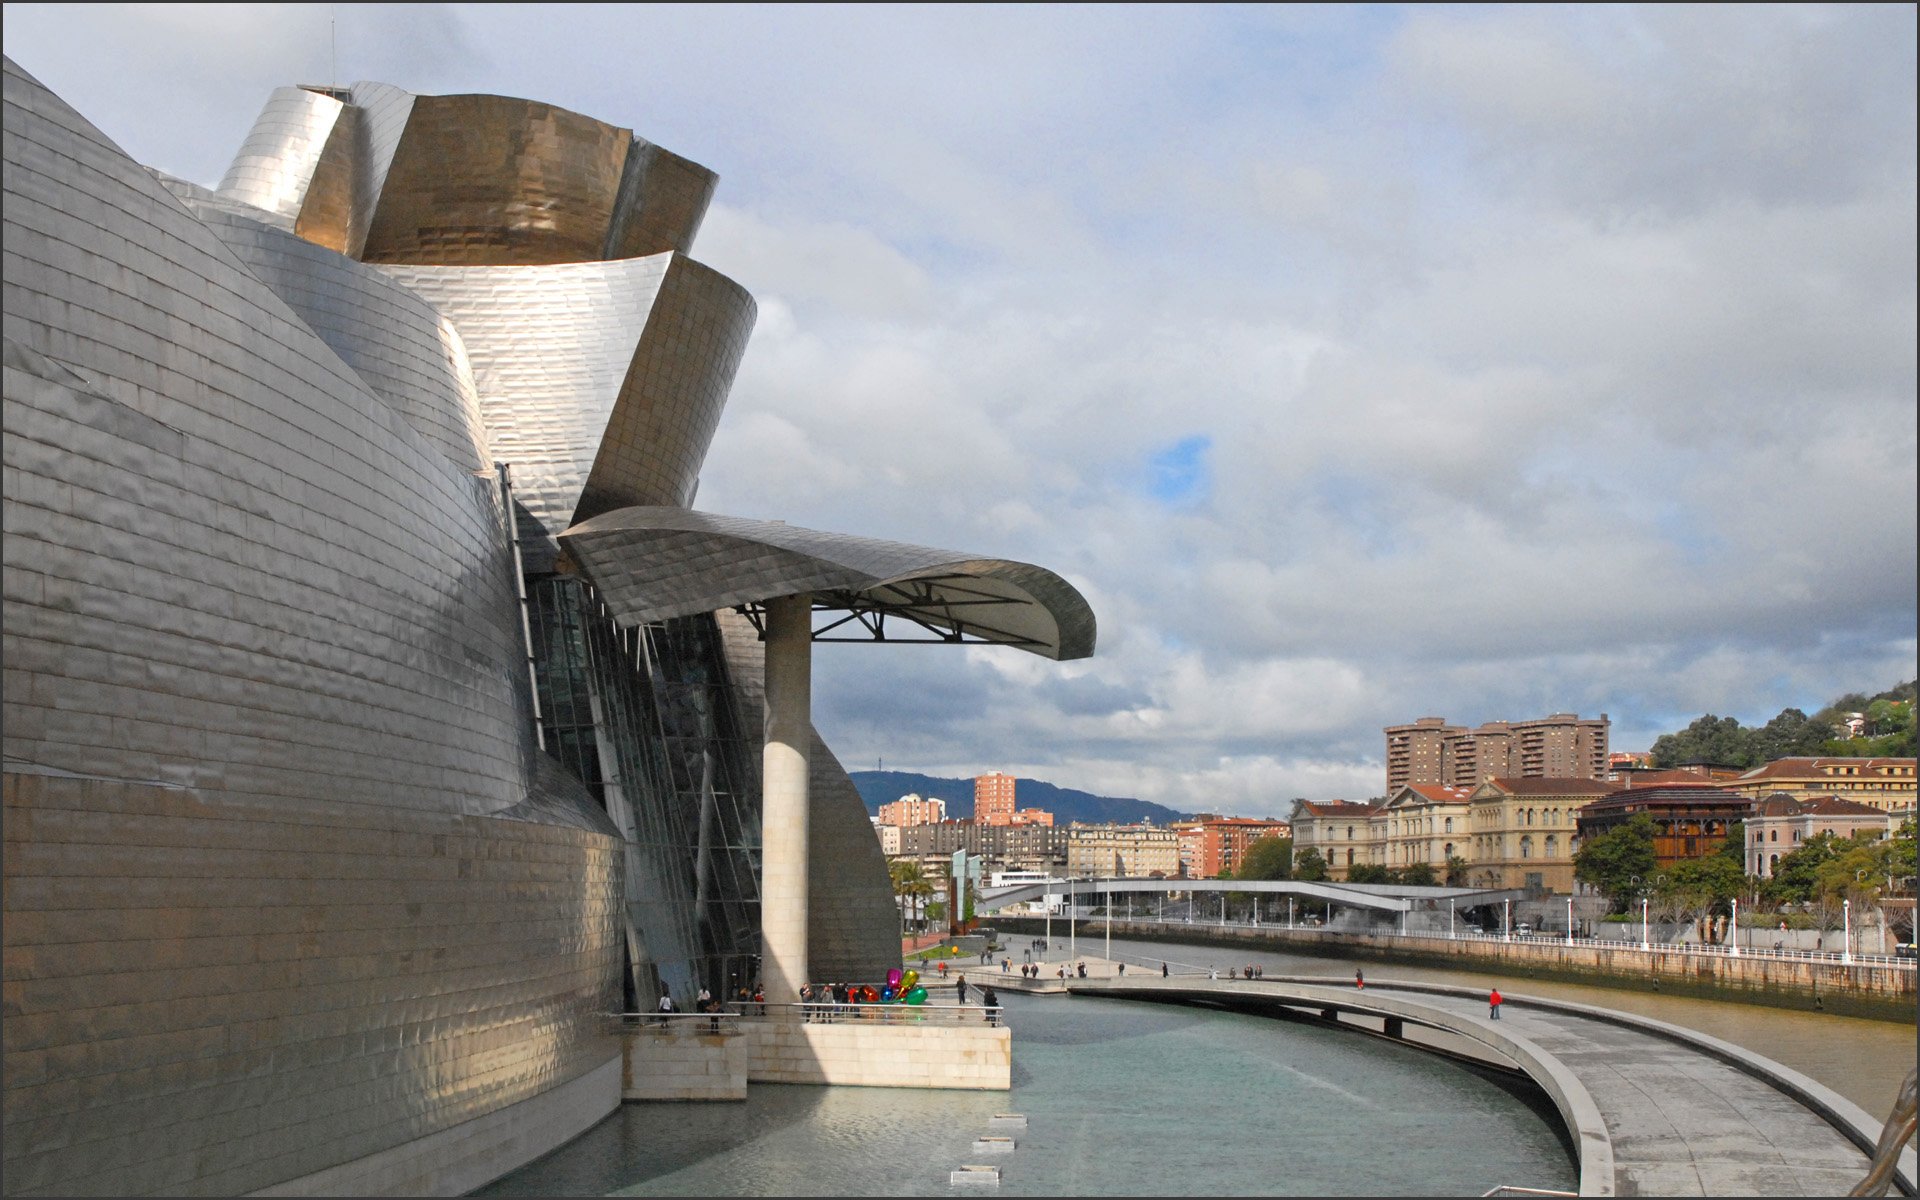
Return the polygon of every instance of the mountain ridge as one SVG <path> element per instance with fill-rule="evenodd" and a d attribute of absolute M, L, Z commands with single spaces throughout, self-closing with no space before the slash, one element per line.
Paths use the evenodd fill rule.
<path fill-rule="evenodd" d="M 1016 804 L 1022 808 L 1037 808 L 1052 812 L 1061 826 L 1075 821 L 1091 824 L 1152 822 L 1162 826 L 1190 815 L 1155 803 L 1132 798 L 1103 796 L 1024 777 L 1016 777 Z M 930 776 L 915 772 L 882 770 L 848 772 L 871 815 L 877 814 L 879 807 L 909 793 L 946 800 L 949 818 L 970 819 L 973 814 L 973 779 Z"/>

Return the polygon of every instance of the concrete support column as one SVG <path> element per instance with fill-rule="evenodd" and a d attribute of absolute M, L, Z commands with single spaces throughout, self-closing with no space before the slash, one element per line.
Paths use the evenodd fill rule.
<path fill-rule="evenodd" d="M 762 980 L 768 1002 L 797 1003 L 799 988 L 808 981 L 808 896 L 811 604 L 808 594 L 769 600 L 765 607 L 765 683 L 761 860 Z"/>

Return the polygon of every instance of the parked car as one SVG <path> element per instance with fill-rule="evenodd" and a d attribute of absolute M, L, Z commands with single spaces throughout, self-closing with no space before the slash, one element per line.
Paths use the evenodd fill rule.
<path fill-rule="evenodd" d="M 1523 922 L 1514 926 L 1514 933 L 1518 935 L 1524 936 L 1531 935 L 1533 928 L 1530 923 Z"/>
<path fill-rule="evenodd" d="M 1916 958 L 1916 942 L 1910 941 L 1896 944 L 1894 948 L 1894 955 L 1911 958 Z"/>

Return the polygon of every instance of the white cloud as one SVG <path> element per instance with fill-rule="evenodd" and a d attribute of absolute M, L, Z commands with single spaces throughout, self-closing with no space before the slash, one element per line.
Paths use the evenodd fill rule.
<path fill-rule="evenodd" d="M 816 722 L 846 760 L 966 773 L 992 766 L 1180 808 L 1281 813 L 1290 799 L 1377 794 L 1383 725 L 1434 712 L 1462 721 L 1606 710 L 1629 749 L 1708 710 L 1752 720 L 1912 677 L 1915 651 L 1915 75 L 1911 8 L 915 9 L 547 6 L 541 10 L 341 7 L 343 73 L 421 89 L 529 95 L 616 122 L 721 171 L 722 186 L 695 253 L 757 293 L 761 317 L 702 477 L 701 507 L 1041 562 L 1082 587 L 1101 623 L 1097 657 L 1065 666 L 1010 652 L 837 646 L 819 655 Z M 141 158 L 194 178 L 216 178 L 272 86 L 322 78 L 322 6 L 162 13 L 9 5 L 8 52 Z M 1204 499 L 1168 506 L 1149 494 L 1153 456 L 1194 437 L 1209 439 Z"/>

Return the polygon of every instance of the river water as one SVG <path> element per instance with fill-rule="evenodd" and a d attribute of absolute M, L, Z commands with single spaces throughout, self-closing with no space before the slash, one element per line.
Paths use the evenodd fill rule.
<path fill-rule="evenodd" d="M 1876 1121 L 1884 1120 L 1916 1055 L 1916 1023 L 1878 1021 L 1736 1003 L 1531 979 L 1522 970 L 1497 973 L 1397 965 L 1372 959 L 1344 959 L 1232 948 L 1177 945 L 1113 938 L 1114 956 L 1135 963 L 1171 961 L 1174 969 L 1217 967 L 1221 972 L 1253 962 L 1272 975 L 1323 975 L 1349 982 L 1356 969 L 1363 969 L 1369 981 L 1413 980 L 1481 988 L 1498 985 L 1504 993 L 1555 998 L 1647 1016 L 1705 1033 L 1762 1054 L 1818 1081 L 1862 1107 Z M 1077 947 L 1083 955 L 1103 955 L 1107 939 L 1082 932 Z M 1054 938 L 1064 954 L 1068 939 Z"/>
<path fill-rule="evenodd" d="M 996 1162 L 1004 1169 L 998 1195 L 1478 1195 L 1499 1184 L 1562 1190 L 1577 1188 L 1576 1168 L 1551 1106 L 1537 1091 L 1409 1047 L 1307 1023 L 1129 1001 L 1002 994 L 1014 1039 L 1013 1093 L 754 1085 L 743 1104 L 629 1104 L 569 1145 L 480 1191 L 478 1195 L 968 1195 L 984 1189 L 948 1186 L 948 1172 L 963 1163 Z M 1809 1075 L 1882 1118 L 1915 1055 L 1914 1026 L 1474 973 L 1247 950 L 1114 940 L 1112 955 L 1135 963 L 1204 969 L 1260 964 L 1270 975 L 1322 975 L 1345 981 L 1361 966 L 1372 984 L 1405 978 L 1549 996 L 1649 1015 L 1746 1046 Z M 1018 1149 L 991 1159 L 972 1147 L 975 1137 L 1010 1132 Z M 991 1115 L 1025 1112 L 1026 1131 L 990 1130 Z M 1086 957 L 1105 956 L 1105 939 L 1082 936 L 1077 947 Z"/>
<path fill-rule="evenodd" d="M 477 1195 L 940 1196 L 981 1192 L 947 1182 L 953 1167 L 993 1162 L 1004 1170 L 996 1195 L 1479 1195 L 1501 1183 L 1571 1191 L 1577 1175 L 1550 1106 L 1497 1078 L 1408 1047 L 1313 1026 L 1199 1009 L 1111 1000 L 1004 994 L 1014 1041 L 1013 1091 L 1009 1093 L 753 1085 L 744 1104 L 630 1104 L 576 1141 Z M 991 1134 L 1015 1137 L 1013 1153 L 988 1157 L 973 1148 L 974 1138 Z M 991 1129 L 991 1115 L 1011 1111 L 1027 1115 L 1027 1130 Z"/>

